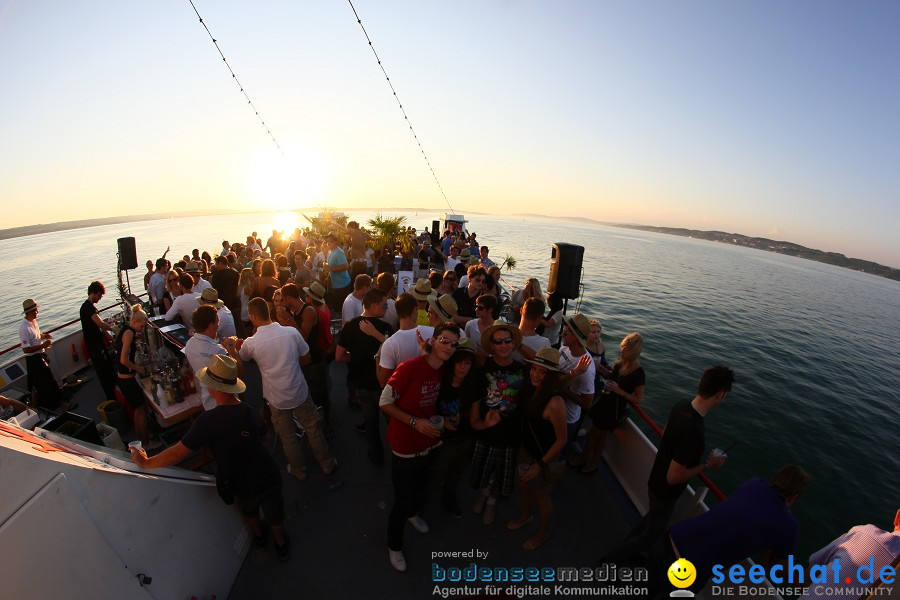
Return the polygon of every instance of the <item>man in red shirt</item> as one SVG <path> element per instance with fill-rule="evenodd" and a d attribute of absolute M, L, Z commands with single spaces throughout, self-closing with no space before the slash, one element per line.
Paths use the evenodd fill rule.
<path fill-rule="evenodd" d="M 381 410 L 390 417 L 386 437 L 392 452 L 392 478 L 395 496 L 388 523 L 388 546 L 391 565 L 402 573 L 407 567 L 402 550 L 404 526 L 407 520 L 421 533 L 428 533 L 428 525 L 416 514 L 424 502 L 424 486 L 440 444 L 441 429 L 428 420 L 436 414 L 437 402 L 444 364 L 454 353 L 460 336 L 458 326 L 448 322 L 436 327 L 432 337 L 426 344 L 426 354 L 401 363 L 392 374 L 383 391 L 379 403 Z"/>

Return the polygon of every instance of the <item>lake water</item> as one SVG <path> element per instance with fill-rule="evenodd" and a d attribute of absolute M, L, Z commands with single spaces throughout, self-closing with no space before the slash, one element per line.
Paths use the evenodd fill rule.
<path fill-rule="evenodd" d="M 644 408 L 661 424 L 676 401 L 693 395 L 700 375 L 707 366 L 722 363 L 734 368 L 738 379 L 732 394 L 707 419 L 708 445 L 726 447 L 735 442 L 726 466 L 712 477 L 726 494 L 753 474 L 767 478 L 781 465 L 795 461 L 813 474 L 813 487 L 793 507 L 801 525 L 800 556 L 804 557 L 854 525 L 871 522 L 888 529 L 900 501 L 900 459 L 895 452 L 900 421 L 900 283 L 815 262 L 723 244 L 603 226 L 469 215 L 469 224 L 497 261 L 511 253 L 519 264 L 506 278 L 518 287 L 528 275 L 538 277 L 546 291 L 551 243 L 566 242 L 584 246 L 584 294 L 578 310 L 602 321 L 609 359 L 617 357 L 618 342 L 630 331 L 641 331 L 645 340 L 641 361 L 648 375 Z M 76 318 L 90 280 L 102 278 L 110 292 L 99 305 L 103 308 L 114 300 L 117 237 L 135 236 L 140 263 L 157 258 L 170 243 L 173 262 L 195 247 L 216 254 L 223 238 L 240 242 L 254 229 L 265 239 L 274 227 L 290 228 L 293 215 L 255 214 L 161 220 L 80 229 L 0 241 L 0 281 L 7 297 L 0 307 L 0 329 L 4 348 L 16 342 L 22 299 L 34 297 L 41 305 L 39 321 L 45 329 Z M 408 216 L 410 225 L 421 229 L 440 217 L 436 212 Z M 130 273 L 133 290 L 143 291 L 143 266 Z M 373 213 L 351 212 L 350 217 L 364 223 Z"/>

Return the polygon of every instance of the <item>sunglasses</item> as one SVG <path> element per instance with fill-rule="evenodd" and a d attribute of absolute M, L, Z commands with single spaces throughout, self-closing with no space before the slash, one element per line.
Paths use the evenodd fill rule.
<path fill-rule="evenodd" d="M 491 341 L 494 344 L 500 345 L 501 344 L 511 344 L 514 338 L 510 337 L 506 337 L 508 338 L 492 338 Z"/>
<path fill-rule="evenodd" d="M 437 341 L 443 344 L 448 345 L 454 348 L 456 348 L 459 344 L 458 340 L 454 340 L 441 336 L 436 338 L 436 342 Z"/>

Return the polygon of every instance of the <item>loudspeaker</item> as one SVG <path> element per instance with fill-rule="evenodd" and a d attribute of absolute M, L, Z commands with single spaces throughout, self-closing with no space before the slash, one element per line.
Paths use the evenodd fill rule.
<path fill-rule="evenodd" d="M 117 240 L 118 246 L 118 251 L 120 264 L 119 268 L 123 270 L 137 269 L 138 265 L 135 242 L 135 237 L 124 237 Z"/>
<path fill-rule="evenodd" d="M 547 293 L 566 299 L 577 299 L 579 295 L 579 285 L 581 276 L 584 247 L 577 245 L 565 243 L 554 243 L 552 247 L 550 271 Z"/>

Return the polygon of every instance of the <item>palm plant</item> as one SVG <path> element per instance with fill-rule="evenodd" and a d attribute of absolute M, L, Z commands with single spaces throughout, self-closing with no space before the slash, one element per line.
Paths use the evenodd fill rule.
<path fill-rule="evenodd" d="M 376 251 L 386 247 L 393 248 L 399 243 L 404 253 L 412 252 L 414 248 L 412 240 L 407 234 L 406 221 L 406 216 L 388 217 L 383 217 L 379 212 L 374 218 L 367 221 L 367 223 L 371 229 L 373 238 L 367 244 Z"/>
<path fill-rule="evenodd" d="M 517 263 L 515 258 L 511 255 L 507 254 L 503 261 L 500 263 L 499 267 L 502 271 L 504 269 L 508 272 L 515 268 Z"/>

